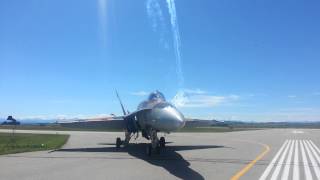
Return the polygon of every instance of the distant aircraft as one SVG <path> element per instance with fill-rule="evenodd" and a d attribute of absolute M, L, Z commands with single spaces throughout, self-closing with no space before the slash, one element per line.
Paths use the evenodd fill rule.
<path fill-rule="evenodd" d="M 163 137 L 158 138 L 157 133 L 160 132 L 170 133 L 170 132 L 178 130 L 185 126 L 186 121 L 182 113 L 174 106 L 168 102 L 166 100 L 163 94 L 159 90 L 151 93 L 146 101 L 141 102 L 138 106 L 137 111 L 130 113 L 126 111 L 119 96 L 117 92 L 116 93 L 118 98 L 124 115 L 123 120 L 125 123 L 125 139 L 123 142 L 118 136 L 116 139 L 116 147 L 119 148 L 122 144 L 127 145 L 134 133 L 138 137 L 140 130 L 143 137 L 152 141 L 147 147 L 147 154 L 150 155 L 154 152 L 159 153 L 161 148 L 165 147 L 165 138 Z"/>
<path fill-rule="evenodd" d="M 20 125 L 20 122 L 15 119 L 11 116 L 8 116 L 7 120 L 2 123 L 2 125 Z"/>

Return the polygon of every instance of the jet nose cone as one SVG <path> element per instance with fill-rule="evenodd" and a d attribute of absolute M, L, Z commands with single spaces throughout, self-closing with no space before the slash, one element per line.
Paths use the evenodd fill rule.
<path fill-rule="evenodd" d="M 156 123 L 157 129 L 168 132 L 177 130 L 181 128 L 185 125 L 185 121 L 184 116 L 173 106 L 171 104 L 160 109 L 156 109 L 154 110 L 154 114 L 157 120 Z"/>
<path fill-rule="evenodd" d="M 169 117 L 170 117 L 171 120 L 173 125 L 176 128 L 174 129 L 178 129 L 184 126 L 185 122 L 183 115 L 177 110 L 175 109 L 173 110 L 169 110 L 171 111 L 167 112 Z"/>

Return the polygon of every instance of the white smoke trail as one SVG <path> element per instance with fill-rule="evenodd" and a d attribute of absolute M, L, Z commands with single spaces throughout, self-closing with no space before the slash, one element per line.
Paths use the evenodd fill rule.
<path fill-rule="evenodd" d="M 99 21 L 101 28 L 100 32 L 99 32 L 101 39 L 103 48 L 106 48 L 107 38 L 107 0 L 98 0 L 98 13 Z"/>
<path fill-rule="evenodd" d="M 176 11 L 175 2 L 174 0 L 167 0 L 167 4 L 170 16 L 170 19 L 173 37 L 174 45 L 176 60 L 176 71 L 178 78 L 178 84 L 180 85 L 180 89 L 184 84 L 184 78 L 182 69 L 181 50 L 180 51 L 181 43 L 179 29 Z"/>
<path fill-rule="evenodd" d="M 176 73 L 177 75 L 179 88 L 182 88 L 184 84 L 184 78 L 182 68 L 181 52 L 180 47 L 181 45 L 179 29 L 178 24 L 176 11 L 175 4 L 174 0 L 166 0 L 167 4 L 168 11 L 170 16 L 170 21 L 173 39 L 176 63 Z M 163 12 L 160 5 L 159 0 L 147 0 L 146 4 L 147 12 L 148 15 L 152 22 L 152 26 L 154 31 L 160 34 L 160 42 L 163 43 L 166 48 L 168 47 L 167 43 L 164 39 L 165 24 L 164 19 Z"/>
<path fill-rule="evenodd" d="M 161 30 L 163 30 L 165 25 L 164 22 L 163 12 L 162 11 L 159 2 L 156 0 L 147 0 L 146 6 L 148 15 L 152 22 L 152 26 L 155 33 L 160 25 Z"/>
<path fill-rule="evenodd" d="M 179 89 L 172 101 L 177 107 L 183 107 L 190 104 L 194 104 L 190 102 L 190 97 L 186 94 L 186 90 L 184 88 L 183 90 L 184 82 L 184 78 L 182 68 L 182 64 L 180 47 L 181 45 L 179 29 L 176 11 L 175 4 L 174 0 L 166 0 L 168 10 L 170 17 L 171 30 L 172 32 L 174 48 L 176 64 L 176 72 L 178 80 Z M 159 4 L 158 0 L 147 0 L 146 6 L 148 15 L 151 20 L 154 33 L 155 32 L 160 33 L 160 42 L 162 41 L 163 43 L 163 34 L 165 30 L 165 25 L 163 15 L 160 4 Z M 159 27 L 159 23 L 161 27 L 161 28 L 159 32 L 157 32 Z"/>
<path fill-rule="evenodd" d="M 156 0 L 147 0 L 146 5 L 148 17 L 149 17 L 152 23 L 152 27 L 154 32 L 160 35 L 160 44 L 162 44 L 166 49 L 168 48 L 168 44 L 164 37 L 164 34 L 166 30 L 166 26 L 165 24 L 163 12 L 161 8 L 160 3 Z"/>

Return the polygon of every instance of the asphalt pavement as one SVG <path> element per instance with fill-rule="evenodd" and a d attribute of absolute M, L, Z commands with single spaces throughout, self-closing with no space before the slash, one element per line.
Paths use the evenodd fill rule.
<path fill-rule="evenodd" d="M 52 131 L 17 130 L 18 133 L 47 133 L 70 134 L 70 140 L 60 149 L 49 151 L 43 151 L 6 155 L 0 156 L 0 179 L 12 180 L 57 179 L 65 180 L 76 179 L 82 180 L 109 179 L 214 179 L 220 180 L 227 179 L 239 179 L 254 180 L 261 179 L 320 179 L 320 130 L 306 129 L 267 129 L 263 130 L 242 131 L 223 133 L 172 133 L 165 136 L 167 142 L 166 148 L 161 150 L 160 155 L 147 156 L 145 151 L 148 141 L 140 137 L 132 140 L 128 147 L 117 149 L 115 145 L 116 137 L 124 138 L 124 134 L 117 132 Z M 0 130 L 2 132 L 11 130 Z"/>

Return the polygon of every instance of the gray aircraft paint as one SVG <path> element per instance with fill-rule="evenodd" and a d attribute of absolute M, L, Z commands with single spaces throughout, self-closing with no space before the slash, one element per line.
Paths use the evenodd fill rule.
<path fill-rule="evenodd" d="M 139 124 L 142 129 L 151 128 L 155 129 L 160 131 L 167 132 L 175 131 L 181 128 L 185 125 L 185 119 L 183 115 L 176 107 L 171 104 L 167 102 L 164 96 L 161 92 L 157 91 L 155 91 L 150 94 L 147 100 L 139 104 L 138 108 L 138 112 L 140 111 L 147 110 L 137 116 L 137 120 Z"/>

